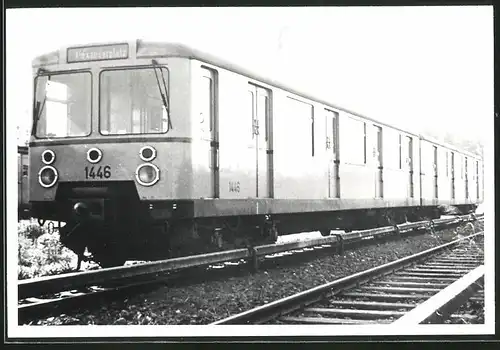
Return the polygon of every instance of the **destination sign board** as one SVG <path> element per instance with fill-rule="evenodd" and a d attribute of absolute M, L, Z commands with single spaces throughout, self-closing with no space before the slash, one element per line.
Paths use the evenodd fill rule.
<path fill-rule="evenodd" d="M 129 45 L 125 43 L 125 44 L 104 45 L 98 46 L 93 46 L 73 48 L 68 48 L 67 53 L 67 62 L 70 63 L 78 62 L 95 61 L 117 59 L 124 59 L 128 58 Z"/>

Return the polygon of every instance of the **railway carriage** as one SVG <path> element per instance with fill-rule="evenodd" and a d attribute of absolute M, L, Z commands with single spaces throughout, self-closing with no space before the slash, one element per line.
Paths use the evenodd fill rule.
<path fill-rule="evenodd" d="M 328 103 L 210 55 L 180 44 L 137 41 L 65 48 L 34 59 L 34 96 L 33 129 L 30 144 L 30 200 L 34 217 L 67 222 L 61 229 L 61 241 L 80 255 L 86 247 L 103 266 L 123 263 L 127 259 L 155 259 L 214 249 L 223 249 L 275 241 L 279 235 L 316 230 L 327 236 L 333 228 L 350 230 L 397 223 L 425 216 L 436 217 L 438 204 L 452 204 L 467 212 L 482 200 L 481 160 L 477 157 L 430 141 L 418 135 L 398 129 Z M 459 179 L 454 171 L 462 168 L 452 163 L 467 156 L 463 179 Z M 440 154 L 447 154 L 452 179 L 442 176 L 444 163 Z M 429 158 L 437 148 L 438 162 L 429 165 Z M 430 169 L 435 165 L 437 178 Z"/>

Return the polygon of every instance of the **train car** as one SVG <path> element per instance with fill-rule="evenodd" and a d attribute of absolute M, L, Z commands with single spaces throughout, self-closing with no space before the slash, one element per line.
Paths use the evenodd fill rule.
<path fill-rule="evenodd" d="M 422 162 L 421 181 L 423 190 L 420 197 L 423 205 L 443 205 L 456 207 L 462 212 L 468 212 L 477 205 L 475 204 L 482 202 L 482 182 L 480 174 L 480 168 L 482 168 L 482 162 L 479 156 L 436 141 L 429 138 L 422 138 L 420 147 L 422 155 Z"/>
<path fill-rule="evenodd" d="M 457 195 L 453 203 L 446 199 L 427 200 L 427 183 L 421 171 L 424 138 L 344 109 L 211 55 L 181 44 L 137 41 L 65 47 L 33 60 L 34 88 L 33 133 L 30 142 L 30 201 L 34 217 L 67 222 L 61 230 L 61 241 L 80 255 L 86 247 L 102 266 L 118 265 L 129 259 L 151 260 L 209 250 L 242 247 L 275 241 L 279 235 L 316 230 L 327 236 L 333 228 L 349 230 L 397 223 L 422 217 L 437 217 L 439 204 L 452 203 L 468 210 L 481 199 Z"/>
<path fill-rule="evenodd" d="M 29 192 L 28 175 L 29 156 L 28 155 L 28 147 L 24 146 L 18 146 L 18 211 L 18 219 L 28 219 L 30 216 Z"/>

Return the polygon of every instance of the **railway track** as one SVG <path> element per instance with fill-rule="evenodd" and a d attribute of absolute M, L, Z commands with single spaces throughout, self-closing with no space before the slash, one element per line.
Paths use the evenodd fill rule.
<path fill-rule="evenodd" d="M 166 260 L 156 262 L 104 269 L 24 280 L 18 281 L 18 309 L 19 321 L 45 314 L 81 306 L 85 303 L 90 303 L 97 298 L 106 297 L 114 298 L 121 293 L 171 280 L 180 279 L 191 272 L 202 273 L 211 270 L 215 271 L 222 267 L 228 270 L 233 267 L 249 265 L 254 269 L 258 268 L 260 264 L 264 264 L 301 255 L 316 254 L 320 251 L 327 252 L 332 249 L 342 251 L 345 247 L 368 243 L 372 240 L 379 241 L 385 239 L 389 239 L 395 235 L 403 237 L 405 233 L 410 234 L 415 230 L 455 225 L 475 219 L 469 215 L 455 218 L 434 220 L 432 223 L 428 222 L 409 223 L 393 227 L 388 227 L 349 233 L 342 236 L 338 235 L 305 241 L 255 247 L 250 250 L 241 249 Z"/>
<path fill-rule="evenodd" d="M 413 325 L 423 323 L 438 323 L 450 318 L 458 317 L 473 322 L 475 316 L 465 315 L 452 315 L 466 300 L 484 302 L 483 286 L 484 270 L 484 259 L 482 241 L 483 231 L 396 261 L 343 278 L 244 312 L 213 323 L 213 325 L 232 324 L 386 324 Z"/>

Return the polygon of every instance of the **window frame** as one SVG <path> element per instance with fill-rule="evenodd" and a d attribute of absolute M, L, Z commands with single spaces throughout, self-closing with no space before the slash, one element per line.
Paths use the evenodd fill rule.
<path fill-rule="evenodd" d="M 403 169 L 402 164 L 403 164 L 402 159 L 402 134 L 400 133 L 398 134 L 399 148 L 399 170 L 401 170 Z"/>
<path fill-rule="evenodd" d="M 306 106 L 310 107 L 310 114 L 309 116 L 311 124 L 311 158 L 314 158 L 315 154 L 315 149 L 314 145 L 315 141 L 315 135 L 314 131 L 315 125 L 315 107 L 313 103 L 307 102 L 287 94 L 286 99 L 287 97 L 287 102 L 291 100 L 292 101 L 296 103 L 300 103 L 305 105 Z M 291 109 L 287 108 L 287 112 Z M 290 107 L 290 105 L 287 106 Z"/>
<path fill-rule="evenodd" d="M 364 153 L 364 158 L 363 165 L 366 165 L 367 163 L 367 145 L 368 147 L 367 140 L 367 123 L 364 121 L 362 121 L 363 125 L 363 131 L 364 137 L 363 135 L 364 141 L 364 145 L 363 149 Z"/>
<path fill-rule="evenodd" d="M 200 83 L 206 79 L 210 82 L 210 109 L 209 122 L 208 120 L 209 126 L 207 132 L 211 134 L 213 132 L 214 128 L 216 112 L 216 97 L 217 83 L 218 85 L 217 78 L 217 71 L 207 66 L 201 65 L 200 67 L 201 71 L 200 78 Z M 200 87 L 200 91 L 202 90 Z M 169 96 L 170 98 L 170 93 Z"/>
<path fill-rule="evenodd" d="M 168 118 L 171 118 L 171 112 L 170 75 L 170 71 L 167 65 L 160 64 L 156 65 L 150 64 L 146 65 L 123 66 L 104 68 L 99 71 L 98 88 L 98 94 L 97 98 L 98 102 L 98 131 L 100 135 L 105 136 L 110 136 L 114 137 L 119 136 L 127 136 L 140 135 L 144 136 L 153 135 L 164 135 L 172 129 L 167 128 L 164 132 L 150 132 L 146 133 L 142 132 L 138 133 L 102 133 L 101 124 L 102 116 L 101 99 L 103 96 L 101 89 L 101 86 L 103 73 L 111 71 L 121 71 L 132 70 L 151 69 L 154 71 L 155 68 L 165 69 L 167 72 L 166 84 L 167 88 L 167 103 L 169 111 Z M 133 116 L 131 112 L 131 122 L 133 118 Z M 158 97 L 161 99 L 161 96 Z"/>
<path fill-rule="evenodd" d="M 342 158 L 345 165 L 346 164 L 360 166 L 367 166 L 367 146 L 368 148 L 367 139 L 367 123 L 366 121 L 355 116 L 346 115 L 344 121 L 345 125 L 343 130 L 345 135 L 349 131 L 351 131 L 347 124 L 354 122 L 363 124 L 362 125 L 363 144 L 362 148 L 363 154 L 362 159 L 353 161 L 352 158 L 349 158 L 352 153 L 350 152 L 344 152 L 348 154 Z M 352 146 L 350 142 L 348 146 Z M 358 148 L 361 150 L 361 147 Z M 344 129 L 348 129 L 347 131 Z M 360 142 L 362 141 L 357 141 Z"/>
<path fill-rule="evenodd" d="M 50 77 L 60 75 L 66 75 L 73 74 L 86 73 L 90 74 L 90 90 L 89 94 L 90 98 L 89 117 L 89 128 L 88 133 L 84 135 L 72 136 L 65 136 L 59 137 L 55 136 L 41 136 L 37 135 L 40 120 L 37 120 L 36 125 L 36 129 L 32 131 L 32 135 L 38 140 L 55 139 L 75 139 L 90 136 L 93 132 L 93 81 L 94 75 L 91 69 L 87 68 L 83 69 L 76 69 L 63 71 L 49 72 L 44 72 L 41 74 L 37 74 L 33 79 L 33 113 L 35 109 L 37 88 L 37 79 L 41 77 Z M 32 112 L 32 116 L 31 120 L 33 125 L 35 116 Z M 44 110 L 46 106 L 46 102 L 50 100 L 46 98 Z M 62 102 L 50 99 L 52 101 L 61 103 Z"/>
<path fill-rule="evenodd" d="M 449 152 L 450 151 L 446 150 L 446 177 L 449 178 Z"/>

